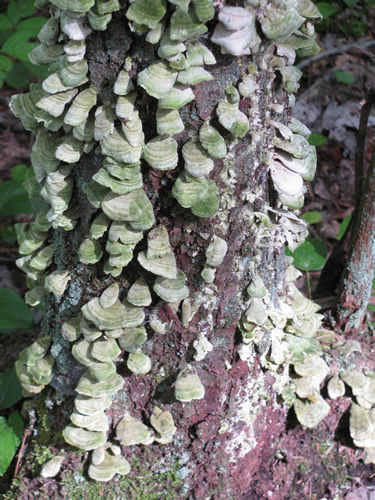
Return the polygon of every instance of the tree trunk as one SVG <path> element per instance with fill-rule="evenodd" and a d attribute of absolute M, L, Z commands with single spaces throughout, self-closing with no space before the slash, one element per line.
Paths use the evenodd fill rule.
<path fill-rule="evenodd" d="M 106 410 L 112 442 L 116 439 L 114 429 L 126 413 L 150 426 L 155 407 L 171 412 L 177 431 L 168 444 L 122 446 L 121 454 L 132 464 L 131 473 L 105 490 L 121 498 L 131 498 L 135 489 L 158 493 L 170 498 L 238 498 L 248 490 L 252 479 L 260 470 L 262 461 L 274 453 L 273 443 L 283 430 L 288 407 L 276 398 L 288 378 L 275 371 L 283 363 L 277 360 L 271 332 L 285 326 L 263 326 L 268 317 L 285 303 L 289 288 L 285 278 L 284 244 L 287 240 L 292 248 L 304 238 L 305 227 L 292 212 L 303 200 L 302 182 L 298 174 L 287 170 L 281 157 L 296 170 L 300 156 L 290 129 L 292 96 L 300 76 L 292 65 L 300 36 L 305 40 L 304 51 L 315 50 L 311 24 L 305 19 L 318 17 L 312 3 L 309 13 L 278 0 L 269 3 L 252 1 L 253 8 L 216 9 L 222 22 L 214 44 L 197 27 L 204 25 L 193 12 L 206 21 L 210 36 L 217 25 L 211 3 L 204 6 L 194 1 L 185 20 L 183 2 L 176 11 L 171 2 L 165 17 L 167 27 L 172 13 L 179 12 L 184 19 L 179 28 L 193 31 L 180 37 L 190 51 L 198 40 L 213 52 L 217 63 L 205 68 L 213 78 L 194 85 L 192 79 L 180 80 L 194 89 L 194 100 L 179 109 L 184 128 L 171 136 L 178 142 L 179 164 L 171 169 L 142 159 L 143 189 L 151 203 L 156 223 L 144 228 L 143 238 L 134 249 L 134 256 L 119 275 L 114 267 L 108 273 L 108 230 L 94 242 L 92 221 L 103 212 L 108 189 L 94 197 L 87 188 L 109 155 L 100 128 L 93 147 L 81 146 L 79 162 L 72 158 L 70 151 L 79 149 L 76 144 L 55 155 L 65 160 L 54 168 L 67 169 L 73 188 L 68 207 L 59 211 L 54 204 L 47 216 L 53 226 L 43 241 L 53 244 L 54 257 L 45 275 L 69 279 L 60 295 L 59 284 L 49 278 L 45 300 L 45 318 L 40 337 L 52 337 L 50 352 L 55 362 L 51 384 L 56 392 L 39 395 L 37 415 L 45 414 L 43 402 L 50 407 L 50 450 L 66 450 L 60 480 L 39 478 L 39 469 L 27 469 L 34 455 L 27 449 L 21 474 L 23 484 L 33 489 L 44 484 L 50 495 L 69 496 L 69 483 L 88 457 L 74 454 L 59 433 L 67 426 L 74 407 L 75 389 L 86 369 L 70 352 L 80 341 L 74 318 L 82 318 L 81 308 L 118 282 L 123 303 L 133 282 L 143 277 L 151 291 L 158 274 L 153 265 L 146 270 L 136 257 L 149 249 L 153 236 L 146 237 L 151 227 L 166 227 L 178 268 L 185 273 L 190 297 L 183 300 L 163 300 L 152 290 L 152 304 L 143 307 L 147 340 L 140 348 L 152 361 L 152 370 L 142 374 L 131 373 L 127 352 L 116 358 L 116 371 L 122 377 L 123 387 L 114 394 L 111 407 Z M 139 112 L 146 144 L 162 133 L 157 98 L 167 76 L 158 77 L 155 91 L 145 84 L 139 74 L 161 58 L 170 72 L 181 63 L 172 56 L 186 52 L 182 46 L 167 59 L 160 43 L 150 44 L 142 33 L 160 25 L 149 21 L 146 4 L 138 0 L 129 7 L 113 8 L 112 18 L 105 30 L 91 32 L 85 39 L 89 84 L 97 90 L 97 103 L 90 111 L 91 119 L 100 105 L 116 111 L 116 130 L 128 123 L 115 107 L 119 96 L 112 90 L 123 66 L 137 88 L 135 109 Z M 183 208 L 171 192 L 185 165 L 180 149 L 192 137 L 196 142 L 202 127 L 209 120 L 225 139 L 227 153 L 215 158 L 212 172 L 191 175 L 205 186 L 208 176 L 218 187 L 220 206 L 212 216 L 210 205 L 215 195 Z M 205 392 L 185 402 L 177 394 L 176 381 L 181 380 L 181 372 L 195 377 L 197 373 Z M 220 237 L 229 247 L 222 262 L 207 266 L 207 252 Z M 55 14 L 67 15 L 56 8 L 88 11 L 92 1 L 51 0 Z M 48 140 L 70 141 L 73 121 L 49 134 Z M 54 172 L 33 157 L 34 167 L 42 187 Z M 242 31 L 249 39 L 240 50 L 241 37 L 226 47 L 226 55 L 220 54 L 222 39 Z M 244 319 L 244 312 L 256 302 L 264 315 L 256 320 Z M 246 291 L 249 284 L 259 283 L 260 276 L 267 291 L 266 296 Z M 13 102 L 13 111 L 25 122 L 18 95 Z M 112 155 L 117 168 L 126 168 L 121 151 Z M 89 240 L 96 248 L 90 251 L 90 264 L 81 242 Z M 102 327 L 102 339 L 115 337 L 114 328 Z M 40 121 L 28 125 L 39 137 L 44 129 Z M 25 387 L 30 394 L 44 387 L 34 381 Z M 154 12 L 165 11 L 164 2 L 150 2 Z M 227 122 L 217 109 L 221 102 L 227 104 Z M 262 332 L 261 342 L 249 343 L 255 331 Z M 298 123 L 300 143 L 306 148 L 303 127 Z M 73 32 L 66 28 L 61 39 L 65 45 Z M 39 418 L 35 424 L 42 436 L 47 432 Z M 40 286 L 45 277 L 38 273 L 32 286 Z M 70 87 L 88 88 L 83 79 Z M 128 12 L 145 9 L 141 18 Z M 18 498 L 28 498 L 28 493 L 20 488 Z M 200 147 L 200 155 L 212 160 L 209 154 Z M 207 19 L 199 9 L 212 10 Z M 174 50 L 178 42 L 165 40 Z M 34 98 L 34 112 L 38 112 L 38 100 Z M 131 220 L 119 214 L 120 223 Z M 33 152 L 42 154 L 38 147 L 38 139 Z M 305 33 L 293 38 L 299 28 Z M 172 83 L 162 97 L 172 92 Z M 51 205 L 51 194 L 43 197 Z M 94 14 L 88 18 L 94 28 Z M 107 2 L 97 2 L 97 10 Z"/>

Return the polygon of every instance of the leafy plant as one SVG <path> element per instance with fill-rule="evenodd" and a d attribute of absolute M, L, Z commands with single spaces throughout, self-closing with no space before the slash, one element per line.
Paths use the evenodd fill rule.
<path fill-rule="evenodd" d="M 349 85 L 355 82 L 356 78 L 350 73 L 340 70 L 336 70 L 332 73 L 334 73 L 335 77 L 338 82 L 343 83 Z"/>
<path fill-rule="evenodd" d="M 337 12 L 338 8 L 334 6 L 330 3 L 326 2 L 319 2 L 318 1 L 317 6 L 320 12 L 323 17 L 323 19 L 326 19 L 333 15 L 333 14 Z"/>
<path fill-rule="evenodd" d="M 12 333 L 12 330 L 17 329 L 25 329 L 33 327 L 33 317 L 31 311 L 22 298 L 20 297 L 14 292 L 8 289 L 0 288 L 0 333 L 7 334 Z"/>
<path fill-rule="evenodd" d="M 6 216 L 19 213 L 31 213 L 31 207 L 28 195 L 22 184 L 26 180 L 33 176 L 33 170 L 25 165 L 19 164 L 13 168 L 11 174 L 13 179 L 3 182 L 0 186 L 0 216 Z"/>
<path fill-rule="evenodd" d="M 305 242 L 298 247 L 293 253 L 287 247 L 286 251 L 286 255 L 292 256 L 294 265 L 301 270 L 306 271 L 313 271 L 322 269 L 324 265 L 327 255 L 327 251 L 323 243 L 319 240 L 312 238 L 308 238 Z"/>
<path fill-rule="evenodd" d="M 322 215 L 319 212 L 315 211 L 310 211 L 306 212 L 300 217 L 310 224 L 315 224 L 321 222 L 323 219 Z"/>
<path fill-rule="evenodd" d="M 358 0 L 343 0 L 346 5 L 351 8 L 352 7 L 353 7 L 360 1 Z"/>
<path fill-rule="evenodd" d="M 348 226 L 351 219 L 351 216 L 347 216 L 341 223 L 339 227 L 339 230 L 337 235 L 337 239 L 340 240 L 343 236 Z"/>
<path fill-rule="evenodd" d="M 4 13 L 0 14 L 0 47 L 0 89 L 4 83 L 13 88 L 19 88 L 28 85 L 32 74 L 38 78 L 45 78 L 48 73 L 48 69 L 31 65 L 28 59 L 28 53 L 39 44 L 29 40 L 35 38 L 47 20 L 41 17 L 37 17 L 29 18 L 35 14 L 34 0 L 12 0 Z"/>
<path fill-rule="evenodd" d="M 292 252 L 286 247 L 285 254 L 293 257 L 293 263 L 297 268 L 306 272 L 308 290 L 310 299 L 311 297 L 311 286 L 309 272 L 322 269 L 325 263 L 327 251 L 323 243 L 319 240 L 313 238 L 309 238 L 293 252 Z"/>
<path fill-rule="evenodd" d="M 1 435 L 0 444 L 0 476 L 4 475 L 12 460 L 21 441 L 24 425 L 23 421 L 20 415 L 16 413 L 11 413 L 8 419 L 4 417 L 0 417 L 0 437 Z"/>
<path fill-rule="evenodd" d="M 15 404 L 22 399 L 22 390 L 14 365 L 4 373 L 0 375 L 0 410 L 4 409 L 9 408 Z"/>
<path fill-rule="evenodd" d="M 324 145 L 329 140 L 324 135 L 317 133 L 311 133 L 308 139 L 309 144 L 313 146 L 317 146 L 318 147 Z"/>

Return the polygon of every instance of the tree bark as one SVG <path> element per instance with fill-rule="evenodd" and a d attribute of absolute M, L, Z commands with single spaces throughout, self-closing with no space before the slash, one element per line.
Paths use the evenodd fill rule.
<path fill-rule="evenodd" d="M 152 359 L 152 371 L 143 375 L 132 374 L 125 365 L 126 353 L 116 362 L 117 372 L 124 378 L 124 387 L 114 396 L 111 408 L 106 411 L 113 435 L 116 426 L 126 412 L 148 425 L 155 405 L 171 412 L 177 429 L 172 444 L 122 447 L 122 454 L 133 465 L 130 474 L 122 483 L 113 482 L 113 492 L 123 498 L 131 497 L 133 485 L 142 480 L 145 469 L 160 478 L 154 489 L 169 492 L 171 498 L 240 498 L 249 488 L 252 478 L 260 469 L 262 460 L 275 453 L 272 445 L 283 430 L 288 407 L 277 402 L 274 384 L 281 376 L 266 370 L 260 359 L 270 348 L 266 338 L 256 349 L 242 343 L 237 327 L 249 301 L 246 289 L 255 275 L 260 275 L 267 289 L 270 308 L 277 308 L 286 295 L 284 246 L 286 238 L 300 238 L 278 223 L 284 217 L 293 217 L 277 199 L 269 173 L 276 122 L 287 126 L 291 118 L 291 99 L 277 69 L 285 64 L 288 56 L 276 55 L 275 40 L 268 40 L 262 33 L 259 24 L 266 14 L 265 5 L 256 8 L 259 48 L 250 55 L 221 55 L 217 46 L 202 39 L 214 53 L 217 63 L 208 68 L 214 79 L 194 85 L 195 100 L 179 110 L 185 129 L 174 136 L 180 147 L 197 134 L 204 121 L 210 119 L 226 139 L 228 154 L 217 160 L 210 177 L 219 187 L 220 209 L 213 217 L 196 217 L 172 197 L 172 187 L 183 167 L 182 157 L 177 168 L 166 172 L 154 169 L 142 162 L 143 188 L 152 204 L 157 225 L 166 226 L 178 267 L 186 274 L 190 299 L 199 301 L 200 307 L 188 325 L 182 323 L 181 304 L 177 309 L 153 295 L 152 305 L 145 308 L 148 339 L 141 350 Z M 47 402 L 52 407 L 50 419 L 54 432 L 62 431 L 69 422 L 76 387 L 85 369 L 71 355 L 71 344 L 62 335 L 62 323 L 80 314 L 82 306 L 99 295 L 113 283 L 119 283 L 122 300 L 136 279 L 143 277 L 151 289 L 156 276 L 141 267 L 135 256 L 147 248 L 146 234 L 134 251 L 134 258 L 117 278 L 102 271 L 105 257 L 96 264 L 83 264 L 78 257 L 79 246 L 89 234 L 92 221 L 100 212 L 86 199 L 86 185 L 103 165 L 103 155 L 95 148 L 80 157 L 71 172 L 74 187 L 71 205 L 78 209 L 79 219 L 74 229 L 67 231 L 60 227 L 51 231 L 49 237 L 55 247 L 54 260 L 48 271 L 69 271 L 70 280 L 62 296 L 47 293 L 45 318 L 41 336 L 52 336 L 51 354 L 56 360 L 51 384 L 57 393 L 48 392 Z M 86 39 L 90 84 L 98 89 L 98 104 L 114 106 L 117 98 L 112 90 L 124 61 L 131 57 L 132 64 L 129 74 L 134 82 L 141 71 L 157 60 L 157 45 L 152 45 L 131 31 L 123 9 L 114 13 L 106 31 L 95 31 Z M 218 123 L 215 110 L 226 97 L 225 91 L 232 83 L 236 88 L 247 71 L 253 76 L 254 90 L 250 96 L 240 98 L 239 108 L 249 120 L 249 132 L 243 137 L 234 137 Z M 205 398 L 184 403 L 175 399 L 174 386 L 177 376 L 187 365 L 194 366 L 205 389 Z M 214 235 L 226 240 L 228 248 L 224 261 L 216 270 L 214 283 L 205 283 L 200 274 L 205 264 L 207 248 Z M 156 136 L 156 100 L 138 85 L 137 107 L 143 126 L 146 144 Z M 44 484 L 48 491 L 61 496 L 67 494 L 65 480 L 43 479 L 28 470 L 31 455 L 26 454 L 21 475 L 23 484 L 33 489 Z M 64 449 L 67 457 L 60 478 L 72 477 L 71 472 L 82 467 L 82 458 L 77 458 L 57 433 L 52 449 Z M 212 345 L 212 349 L 199 363 L 194 357 L 193 342 L 203 335 Z M 165 334 L 155 332 L 148 323 L 153 314 L 167 327 Z M 166 474 L 177 470 L 176 485 Z M 18 498 L 30 498 L 24 490 Z M 105 235 L 101 240 L 104 249 L 106 239 Z M 211 30 L 217 22 L 210 21 Z"/>

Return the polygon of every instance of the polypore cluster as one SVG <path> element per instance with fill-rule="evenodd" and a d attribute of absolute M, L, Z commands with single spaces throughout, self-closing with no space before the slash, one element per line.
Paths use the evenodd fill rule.
<path fill-rule="evenodd" d="M 289 95 L 288 107 L 293 104 L 301 73 L 293 65 L 297 48 L 310 55 L 317 50 L 312 22 L 321 16 L 311 0 L 250 0 L 242 7 L 214 6 L 211 0 L 135 0 L 128 4 L 114 0 L 36 0 L 36 7 L 48 7 L 52 15 L 39 34 L 40 45 L 29 54 L 33 64 L 48 65 L 51 73 L 42 84 L 31 84 L 30 92 L 12 97 L 11 109 L 36 136 L 30 157 L 36 176 L 26 183 L 26 189 L 39 208 L 35 222 L 16 225 L 21 257 L 16 264 L 27 274 L 29 289 L 25 300 L 35 306 L 49 293 L 58 300 L 69 290 L 73 270 L 55 266 L 55 246 L 51 239 L 53 230 L 73 231 L 79 225 L 82 214 L 74 193 L 81 187 L 92 209 L 89 229 L 79 244 L 78 257 L 81 266 L 98 266 L 113 282 L 83 304 L 80 313 L 62 323 L 62 337 L 71 344 L 71 354 L 85 369 L 78 383 L 71 421 L 62 434 L 69 444 L 92 453 L 89 475 L 100 482 L 130 471 L 119 447 L 108 441 L 109 423 L 106 414 L 114 396 L 125 384 L 115 365 L 122 351 L 127 353 L 126 367 L 135 375 L 151 373 L 152 359 L 141 350 L 147 339 L 145 316 L 156 334 L 167 334 L 167 326 L 158 316 L 160 304 L 153 303 L 156 295 L 177 314 L 182 301 L 182 327 L 187 328 L 202 302 L 203 291 L 215 281 L 215 273 L 227 254 L 228 247 L 222 225 L 209 236 L 201 275 L 204 280 L 192 298 L 184 271 L 179 269 L 166 227 L 155 216 L 153 203 L 143 186 L 142 166 L 165 173 L 183 166 L 170 192 L 181 207 L 190 210 L 193 217 L 212 218 L 220 210 L 220 191 L 211 176 L 217 160 L 227 161 L 231 145 L 242 138 L 250 142 L 251 113 L 241 107 L 245 99 L 259 99 L 259 75 L 254 64 L 246 64 L 236 82 L 229 82 L 212 115 L 184 137 L 186 108 L 196 99 L 194 86 L 214 80 L 209 68 L 217 65 L 215 51 L 232 56 L 259 56 L 258 65 L 273 79 L 279 73 L 283 88 Z M 264 345 L 263 336 L 271 340 L 262 358 L 265 365 L 275 368 L 288 359 L 295 366 L 298 379 L 296 392 L 302 399 L 317 393 L 325 366 L 315 357 L 306 358 L 306 352 L 315 355 L 320 351 L 315 336 L 321 322 L 314 305 L 297 291 L 289 279 L 287 300 L 274 305 L 260 276 L 254 271 L 240 326 L 245 340 Z M 315 149 L 306 142 L 310 131 L 295 119 L 286 118 L 285 103 L 269 102 L 267 127 L 273 130 L 273 142 L 263 157 L 278 197 L 277 216 L 283 221 L 283 245 L 287 240 L 291 247 L 304 240 L 305 224 L 287 210 L 302 207 L 304 190 L 303 180 L 312 180 L 316 163 Z M 93 32 L 107 30 L 116 15 L 127 21 L 122 27 L 154 48 L 155 60 L 138 70 L 129 56 L 123 61 L 109 99 L 104 100 L 91 79 L 85 43 Z M 128 413 L 117 424 L 116 437 L 123 446 L 171 443 L 176 430 L 171 413 L 155 406 L 149 420 L 153 429 Z M 51 380 L 53 359 L 48 353 L 50 337 L 43 337 L 23 352 L 16 366 L 26 394 L 38 392 Z M 202 333 L 195 342 L 195 362 L 182 368 L 174 385 L 175 400 L 186 402 L 202 399 L 206 395 L 195 365 L 214 347 Z M 146 124 L 140 117 L 142 95 L 155 105 L 155 137 L 145 141 Z M 101 166 L 83 186 L 77 186 L 75 173 L 89 152 Z M 302 406 L 296 404 L 297 417 L 306 425 L 316 425 L 327 408 L 311 412 L 307 423 Z M 274 228 L 266 213 L 258 213 L 259 241 Z M 117 279 L 123 277 L 130 263 L 138 268 L 138 276 L 126 290 Z M 62 461 L 56 456 L 42 474 L 55 475 Z M 269 41 L 260 57 L 259 50 L 262 35 Z M 144 250 L 136 249 L 142 241 Z"/>

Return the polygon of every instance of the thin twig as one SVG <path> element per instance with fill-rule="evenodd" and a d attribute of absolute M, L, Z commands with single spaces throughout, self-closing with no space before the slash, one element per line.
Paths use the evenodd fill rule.
<path fill-rule="evenodd" d="M 313 63 L 322 59 L 349 51 L 353 49 L 357 49 L 361 50 L 369 47 L 375 45 L 375 40 L 369 41 L 359 41 L 348 44 L 343 45 L 343 46 L 332 49 L 327 50 L 320 53 L 309 58 L 304 60 L 296 66 L 301 70 Z"/>

